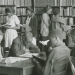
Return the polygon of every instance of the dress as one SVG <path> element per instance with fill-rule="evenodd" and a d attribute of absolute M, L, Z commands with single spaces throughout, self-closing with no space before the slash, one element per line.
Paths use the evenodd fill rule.
<path fill-rule="evenodd" d="M 17 31 L 14 29 L 7 29 L 5 33 L 5 47 L 9 47 L 10 48 L 12 44 L 13 39 L 15 39 L 18 35 Z M 6 25 L 10 25 L 10 27 L 14 27 L 19 24 L 20 24 L 20 22 L 17 16 L 15 15 L 10 16 L 12 17 L 7 17 L 7 21 Z"/>

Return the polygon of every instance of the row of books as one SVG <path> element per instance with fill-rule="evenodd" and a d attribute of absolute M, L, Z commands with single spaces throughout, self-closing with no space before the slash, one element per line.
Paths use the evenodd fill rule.
<path fill-rule="evenodd" d="M 4 7 L 0 7 L 0 14 L 5 15 L 5 10 L 6 6 Z M 16 10 L 15 7 L 13 7 L 15 11 L 16 14 Z"/>
<path fill-rule="evenodd" d="M 67 25 L 73 25 L 74 24 L 73 19 L 75 18 L 69 17 L 64 17 L 65 23 Z"/>
<path fill-rule="evenodd" d="M 14 0 L 0 0 L 0 5 L 13 5 L 14 4 Z"/>
<path fill-rule="evenodd" d="M 47 5 L 56 6 L 72 6 L 72 4 L 75 4 L 75 0 L 34 0 L 34 6 L 43 6 Z M 73 3 L 73 1 L 74 1 L 74 2 Z"/>
<path fill-rule="evenodd" d="M 75 0 L 72 0 L 72 3 L 74 7 L 75 5 Z"/>
<path fill-rule="evenodd" d="M 42 14 L 42 13 L 44 9 L 44 7 L 35 7 L 34 9 L 34 13 L 37 14 Z"/>
<path fill-rule="evenodd" d="M 0 15 L 0 24 L 6 23 L 6 16 L 4 15 Z"/>
<path fill-rule="evenodd" d="M 60 0 L 60 6 L 72 6 L 72 1 L 74 0 Z"/>
<path fill-rule="evenodd" d="M 73 8 L 72 13 L 74 17 L 75 15 L 75 8 Z"/>
<path fill-rule="evenodd" d="M 25 24 L 26 17 L 24 16 L 18 16 L 21 24 Z"/>
<path fill-rule="evenodd" d="M 72 0 L 48 0 L 48 5 L 55 6 L 71 6 L 72 4 Z"/>
<path fill-rule="evenodd" d="M 5 14 L 5 7 L 0 7 L 0 14 Z"/>
<path fill-rule="evenodd" d="M 70 7 L 66 7 L 68 8 L 61 8 L 60 13 L 61 16 L 72 16 L 72 9 L 74 8 Z"/>
<path fill-rule="evenodd" d="M 55 6 L 60 6 L 60 0 L 48 0 L 48 5 Z"/>
<path fill-rule="evenodd" d="M 16 9 L 16 13 L 18 16 L 22 15 L 26 15 L 26 8 L 18 8 Z"/>
<path fill-rule="evenodd" d="M 32 1 L 30 0 L 14 0 L 14 3 L 17 7 L 22 6 L 32 6 Z"/>
<path fill-rule="evenodd" d="M 34 6 L 43 6 L 48 5 L 48 0 L 34 0 Z"/>
<path fill-rule="evenodd" d="M 32 6 L 32 1 L 30 0 L 0 0 L 0 5 L 10 5 L 23 6 Z"/>

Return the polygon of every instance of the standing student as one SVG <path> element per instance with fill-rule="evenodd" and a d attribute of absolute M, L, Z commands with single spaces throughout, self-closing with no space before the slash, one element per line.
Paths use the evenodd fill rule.
<path fill-rule="evenodd" d="M 66 34 L 64 29 L 65 23 L 64 19 L 60 17 L 60 9 L 58 8 L 54 8 L 53 11 L 53 15 L 54 15 L 51 20 L 51 29 L 54 30 L 52 29 L 57 29 L 61 31 L 62 31 L 63 37 L 62 35 L 62 39 L 66 39 Z"/>
<path fill-rule="evenodd" d="M 16 30 L 21 28 L 20 27 L 20 25 L 19 27 L 20 22 L 18 18 L 14 13 L 15 12 L 13 8 L 11 7 L 7 7 L 5 10 L 5 12 L 7 16 L 7 21 L 5 25 L 6 30 L 5 33 L 5 48 L 9 49 L 11 47 L 12 43 L 12 42 L 18 35 L 18 34 Z"/>
<path fill-rule="evenodd" d="M 44 14 L 43 12 L 42 16 L 41 29 L 41 34 L 40 32 L 41 36 L 41 41 L 45 41 L 48 40 L 49 30 L 50 23 L 50 19 L 49 15 L 50 15 L 52 10 L 51 7 L 46 6 L 44 10 Z"/>
<path fill-rule="evenodd" d="M 40 41 L 39 46 L 42 51 L 44 51 L 45 47 L 44 49 L 45 45 L 44 43 L 47 43 L 48 39 L 48 37 L 50 29 L 50 22 L 51 22 L 49 14 L 50 15 L 52 11 L 52 8 L 47 6 L 44 8 L 44 13 L 42 15 L 41 28 L 40 32 L 41 30 L 40 35 Z"/>
<path fill-rule="evenodd" d="M 37 33 L 38 22 L 37 18 L 34 14 L 33 9 L 31 7 L 27 7 L 27 16 L 26 25 L 29 25 L 30 29 L 31 27 L 31 32 L 33 36 L 33 41 L 31 42 L 35 45 L 36 45 Z"/>

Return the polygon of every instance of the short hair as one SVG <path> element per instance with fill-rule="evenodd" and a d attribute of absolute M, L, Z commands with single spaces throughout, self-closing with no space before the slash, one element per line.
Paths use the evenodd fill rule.
<path fill-rule="evenodd" d="M 15 13 L 15 11 L 13 7 L 9 7 L 5 8 L 5 13 Z"/>
<path fill-rule="evenodd" d="M 60 37 L 58 38 L 62 39 L 62 31 L 61 31 L 57 29 L 53 29 L 51 32 L 50 30 L 49 39 L 51 38 Z"/>
<path fill-rule="evenodd" d="M 58 7 L 53 9 L 53 13 L 54 15 L 58 15 L 60 12 L 60 8 Z"/>
<path fill-rule="evenodd" d="M 75 28 L 71 30 L 71 35 L 74 36 L 75 36 Z"/>
<path fill-rule="evenodd" d="M 33 8 L 29 6 L 30 7 L 25 8 L 28 10 L 33 13 L 34 12 Z"/>
<path fill-rule="evenodd" d="M 44 14 L 45 13 L 50 9 L 52 9 L 51 6 L 47 5 L 46 5 L 43 10 Z"/>

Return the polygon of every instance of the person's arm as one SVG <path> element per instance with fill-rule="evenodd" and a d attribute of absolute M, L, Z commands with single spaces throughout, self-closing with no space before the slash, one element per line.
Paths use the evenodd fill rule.
<path fill-rule="evenodd" d="M 32 44 L 31 42 L 29 45 L 29 49 L 31 53 L 39 53 L 40 51 L 40 50 L 37 46 Z"/>
<path fill-rule="evenodd" d="M 15 15 L 14 17 L 14 21 L 15 27 L 10 27 L 12 26 L 8 24 L 10 23 L 6 23 L 5 28 L 8 29 L 20 29 L 20 25 L 21 26 L 19 18 Z M 7 19 L 8 19 L 8 18 L 7 17 Z"/>
<path fill-rule="evenodd" d="M 20 25 L 19 27 L 20 24 L 16 25 L 15 27 L 5 26 L 6 29 L 20 29 Z"/>

